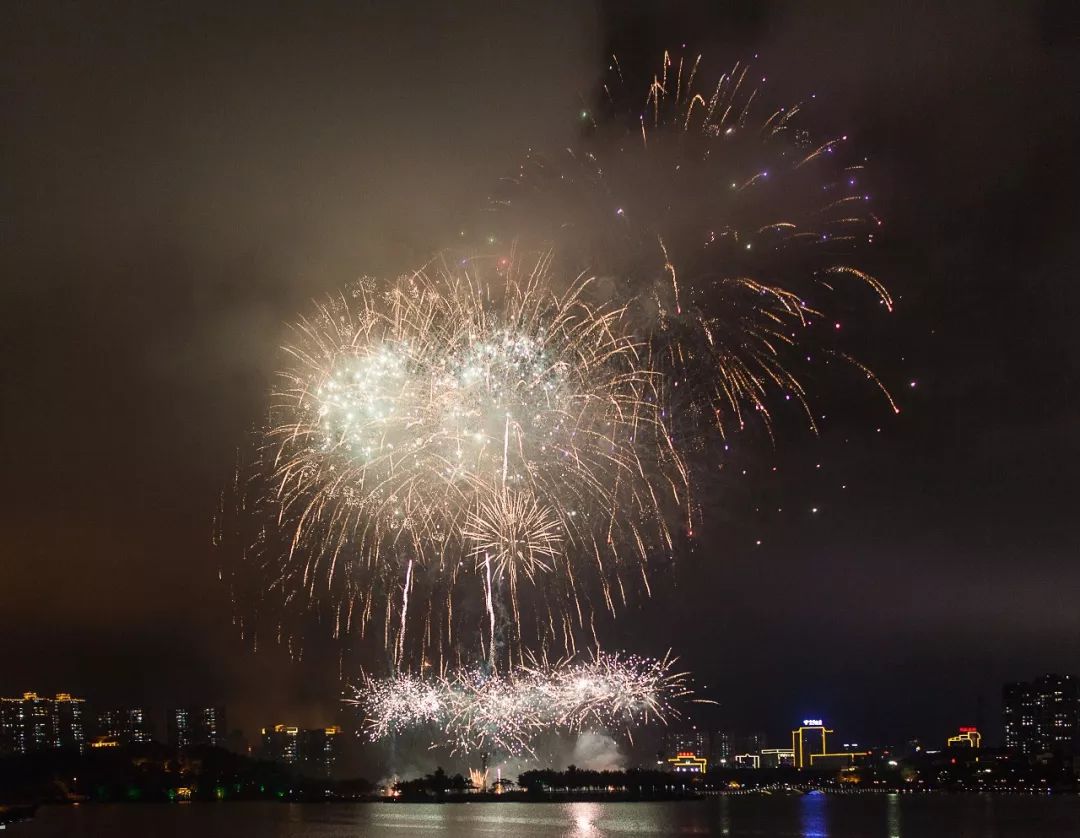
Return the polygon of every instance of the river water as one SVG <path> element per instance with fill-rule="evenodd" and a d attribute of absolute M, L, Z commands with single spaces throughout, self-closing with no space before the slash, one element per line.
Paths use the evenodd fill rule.
<path fill-rule="evenodd" d="M 1048 838 L 1080 837 L 1080 796 L 900 795 L 876 794 L 844 795 L 735 795 L 690 802 L 600 803 L 352 804 L 216 803 L 141 805 L 137 804 L 42 808 L 31 822 L 9 826 L 5 834 L 17 838 L 130 838 L 188 836 L 199 838 L 240 838 L 245 835 L 278 838 L 353 838 L 357 836 L 416 836 L 458 838 L 481 835 L 523 838 L 629 836 L 797 836 L 805 838 L 1006 838 L 1017 836 Z"/>

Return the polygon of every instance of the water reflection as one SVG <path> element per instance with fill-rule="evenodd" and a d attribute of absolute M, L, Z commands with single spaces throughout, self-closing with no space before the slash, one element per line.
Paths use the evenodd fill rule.
<path fill-rule="evenodd" d="M 730 836 L 732 833 L 730 805 L 730 798 L 726 795 L 722 795 L 719 800 L 719 804 L 718 825 L 721 836 Z"/>
<path fill-rule="evenodd" d="M 1080 795 L 978 797 L 961 795 L 853 795 L 747 794 L 693 802 L 559 803 L 395 804 L 285 805 L 265 803 L 197 804 L 182 807 L 153 804 L 71 807 L 43 806 L 33 820 L 15 828 L 20 838 L 47 838 L 108 835 L 112 838 L 141 838 L 158 835 L 233 838 L 242 835 L 274 836 L 278 838 L 362 838 L 384 834 L 396 838 L 628 838 L 658 838 L 720 835 L 729 838 L 767 838 L 774 836 L 813 838 L 955 838 L 962 836 L 989 838 L 1077 838 L 1080 834 Z"/>
<path fill-rule="evenodd" d="M 598 835 L 596 824 L 599 814 L 600 807 L 594 803 L 582 803 L 569 804 L 574 825 L 573 836 L 594 836 Z"/>
<path fill-rule="evenodd" d="M 800 798 L 799 815 L 801 830 L 800 835 L 804 838 L 827 838 L 828 834 L 826 816 L 826 796 L 819 792 L 812 792 L 804 795 Z"/>
<path fill-rule="evenodd" d="M 886 825 L 888 838 L 901 838 L 901 816 L 900 795 L 893 793 L 888 795 L 887 801 L 886 818 Z"/>

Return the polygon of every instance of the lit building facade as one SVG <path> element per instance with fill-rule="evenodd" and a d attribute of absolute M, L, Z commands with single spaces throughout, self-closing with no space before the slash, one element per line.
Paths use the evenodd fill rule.
<path fill-rule="evenodd" d="M 737 755 L 754 754 L 758 753 L 765 747 L 765 737 L 763 733 L 744 733 L 728 730 L 718 730 L 712 734 L 711 762 L 722 765 L 732 763 Z"/>
<path fill-rule="evenodd" d="M 339 726 L 310 729 L 302 729 L 294 725 L 277 724 L 271 727 L 262 728 L 261 756 L 265 759 L 295 767 L 298 773 L 305 777 L 326 779 L 333 776 L 341 752 L 342 730 Z"/>
<path fill-rule="evenodd" d="M 1024 754 L 1030 754 L 1038 751 L 1038 736 L 1036 730 L 1036 706 L 1033 685 L 1028 682 L 1015 682 L 1004 685 L 1002 697 L 1004 740 L 1006 749 Z"/>
<path fill-rule="evenodd" d="M 774 768 L 785 766 L 794 766 L 795 762 L 795 755 L 793 750 L 789 749 L 785 749 L 770 748 L 760 750 L 760 766 Z"/>
<path fill-rule="evenodd" d="M 707 773 L 707 759 L 691 751 L 687 751 L 678 753 L 667 760 L 672 770 L 676 773 L 703 774 Z"/>
<path fill-rule="evenodd" d="M 67 693 L 59 693 L 53 698 L 39 696 L 33 692 L 27 692 L 20 698 L 0 698 L 0 750 L 12 753 L 22 753 L 57 748 L 71 748 L 82 752 L 86 746 L 85 715 L 85 701 L 81 698 L 76 698 Z"/>
<path fill-rule="evenodd" d="M 792 731 L 792 755 L 795 768 L 833 768 L 850 766 L 860 757 L 865 757 L 868 753 L 849 749 L 830 753 L 827 742 L 827 736 L 835 731 L 826 727 L 821 719 L 805 719 L 799 727 Z"/>
<path fill-rule="evenodd" d="M 708 737 L 706 732 L 694 726 L 670 729 L 665 733 L 662 760 L 669 768 L 677 773 L 705 773 L 707 768 L 709 749 Z"/>
<path fill-rule="evenodd" d="M 977 749 L 981 747 L 981 735 L 976 727 L 960 727 L 957 735 L 948 738 L 946 743 L 948 748 L 968 748 Z"/>
<path fill-rule="evenodd" d="M 691 726 L 681 729 L 677 728 L 666 730 L 664 746 L 667 756 L 672 756 L 682 752 L 688 752 L 704 756 L 708 751 L 707 734 L 695 726 Z"/>
<path fill-rule="evenodd" d="M 86 740 L 85 719 L 85 700 L 81 698 L 76 698 L 67 693 L 58 693 L 52 703 L 53 715 L 53 722 L 52 726 L 53 736 L 52 748 L 72 748 L 82 752 L 85 747 Z"/>
<path fill-rule="evenodd" d="M 227 734 L 225 710 L 219 706 L 171 708 L 166 715 L 167 741 L 170 746 L 178 749 L 196 746 L 225 747 Z"/>
<path fill-rule="evenodd" d="M 298 759 L 301 774 L 308 777 L 329 779 L 334 776 L 334 770 L 340 755 L 342 736 L 342 729 L 337 725 L 324 728 L 301 730 L 298 744 L 299 748 Z"/>
<path fill-rule="evenodd" d="M 299 727 L 285 724 L 278 724 L 268 728 L 264 727 L 261 731 L 262 738 L 261 747 L 261 754 L 264 759 L 289 765 L 296 765 L 299 760 Z"/>
<path fill-rule="evenodd" d="M 114 741 L 120 745 L 125 745 L 149 742 L 152 738 L 150 733 L 145 710 L 141 707 L 112 708 L 101 711 L 97 714 L 97 724 L 96 733 L 99 740 Z"/>
<path fill-rule="evenodd" d="M 1028 756 L 1045 753 L 1074 754 L 1080 751 L 1080 697 L 1076 678 L 1069 675 L 1046 674 L 1030 682 L 1015 682 L 1004 685 L 1002 698 L 1005 748 Z"/>

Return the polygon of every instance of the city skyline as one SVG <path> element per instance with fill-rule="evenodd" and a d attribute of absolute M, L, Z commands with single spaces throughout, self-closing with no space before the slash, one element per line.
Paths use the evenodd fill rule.
<path fill-rule="evenodd" d="M 314 733 L 341 734 L 344 721 L 354 734 L 361 734 L 362 720 L 339 711 L 337 718 L 309 728 L 287 721 L 260 725 L 256 732 L 227 726 L 227 710 L 222 704 L 154 709 L 142 704 L 97 706 L 92 699 L 64 692 L 51 696 L 27 690 L 21 696 L 0 696 L 0 754 L 64 747 L 100 747 L 123 746 L 157 741 L 177 750 L 200 745 L 236 750 L 243 743 L 248 753 L 273 752 L 280 761 L 296 762 L 299 737 Z M 996 748 L 1031 757 L 1060 750 L 1070 753 L 1080 749 L 1080 680 L 1069 674 L 1046 673 L 1025 681 L 1010 681 L 1002 685 L 1002 714 L 995 721 L 964 719 L 952 727 L 956 734 L 938 738 L 939 749 L 957 746 Z M 771 726 L 760 721 L 748 727 L 734 727 L 716 719 L 677 718 L 660 730 L 664 758 L 684 753 L 707 757 L 712 764 L 737 764 L 739 755 L 788 756 L 794 768 L 814 767 L 810 756 L 865 755 L 858 748 L 898 747 L 912 742 L 925 742 L 930 749 L 936 740 L 925 731 L 911 730 L 899 741 L 857 741 L 857 734 L 836 735 L 835 721 L 808 717 L 792 730 L 790 744 L 762 732 Z M 825 745 L 828 737 L 833 736 L 833 747 Z M 837 751 L 836 740 L 842 740 L 842 750 Z"/>

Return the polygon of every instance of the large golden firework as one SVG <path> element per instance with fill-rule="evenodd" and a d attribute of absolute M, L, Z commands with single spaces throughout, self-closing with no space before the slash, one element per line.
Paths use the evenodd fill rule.
<path fill-rule="evenodd" d="M 480 637 L 484 660 L 496 667 L 523 660 L 522 641 L 571 652 L 583 637 L 595 641 L 594 613 L 626 602 L 625 576 L 644 576 L 651 552 L 667 554 L 689 507 L 687 473 L 664 424 L 655 375 L 626 331 L 622 306 L 589 306 L 581 297 L 590 279 L 553 280 L 550 254 L 519 258 L 442 258 L 385 286 L 369 282 L 323 303 L 296 325 L 261 453 L 264 510 L 278 556 L 276 585 L 299 604 L 329 604 L 341 631 L 379 622 L 395 667 L 454 665 L 476 659 Z"/>

